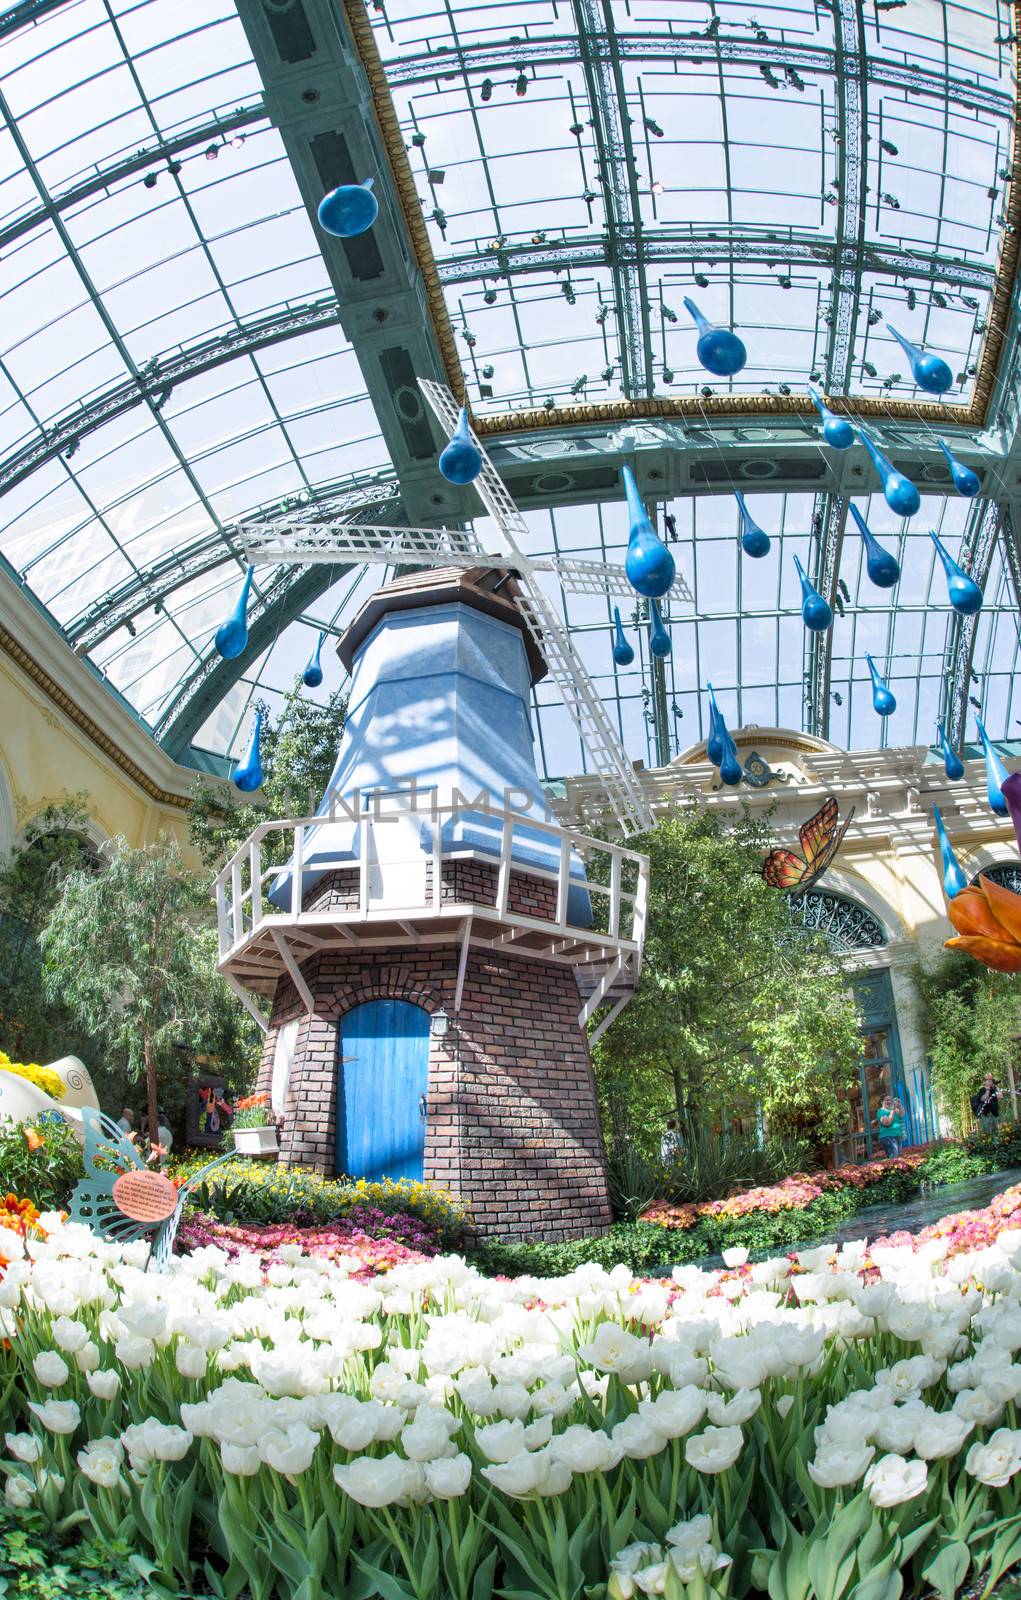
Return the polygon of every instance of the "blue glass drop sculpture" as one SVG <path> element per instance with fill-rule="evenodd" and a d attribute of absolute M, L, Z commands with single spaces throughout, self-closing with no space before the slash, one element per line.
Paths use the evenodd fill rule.
<path fill-rule="evenodd" d="M 954 456 L 944 440 L 938 438 L 937 442 L 949 465 L 954 485 L 958 493 L 967 498 L 972 498 L 978 495 L 981 487 L 981 482 L 977 474 Z"/>
<path fill-rule="evenodd" d="M 950 555 L 934 531 L 929 531 L 940 557 L 946 575 L 949 601 L 954 610 L 964 616 L 973 615 L 979 611 L 983 603 L 983 592 Z"/>
<path fill-rule="evenodd" d="M 943 886 L 947 899 L 953 899 L 960 891 L 968 886 L 968 878 L 958 861 L 948 838 L 939 807 L 934 805 L 933 814 L 937 830 L 943 869 Z"/>
<path fill-rule="evenodd" d="M 471 438 L 466 407 L 462 407 L 454 433 L 439 457 L 438 465 L 441 475 L 450 483 L 461 486 L 469 484 L 478 477 L 482 469 L 482 454 Z"/>
<path fill-rule="evenodd" d="M 877 715 L 884 718 L 890 716 L 896 709 L 896 700 L 894 695 L 880 675 L 870 654 L 866 653 L 866 660 L 872 680 L 873 707 Z"/>
<path fill-rule="evenodd" d="M 649 599 L 650 616 L 649 647 L 651 654 L 662 659 L 670 656 L 672 649 L 670 636 L 664 625 L 657 602 L 653 597 Z"/>
<path fill-rule="evenodd" d="M 717 704 L 712 684 L 708 682 L 707 690 L 710 705 L 709 734 L 706 743 L 706 751 L 708 759 L 716 767 L 720 766 L 724 757 L 726 729 L 724 721 Z"/>
<path fill-rule="evenodd" d="M 320 631 L 314 651 L 307 664 L 302 675 L 302 681 L 307 688 L 316 688 L 322 684 L 324 675 L 320 660 L 322 646 L 326 635 Z"/>
<path fill-rule="evenodd" d="M 817 392 L 812 386 L 808 386 L 808 393 L 823 419 L 823 437 L 826 444 L 835 449 L 842 450 L 850 447 L 854 440 L 854 429 L 847 419 L 836 415 L 826 406 Z"/>
<path fill-rule="evenodd" d="M 725 744 L 724 755 L 719 767 L 719 774 L 722 782 L 728 786 L 736 786 L 741 782 L 743 775 L 743 768 L 737 756 L 733 741 L 728 734 Z"/>
<path fill-rule="evenodd" d="M 628 642 L 624 634 L 619 608 L 614 606 L 615 632 L 615 640 L 612 653 L 614 662 L 619 666 L 626 667 L 633 663 L 635 655 L 634 649 Z"/>
<path fill-rule="evenodd" d="M 870 440 L 864 430 L 858 427 L 858 436 L 868 452 L 881 479 L 884 497 L 892 511 L 905 518 L 915 514 L 920 507 L 920 494 L 914 484 L 896 470 L 888 459 Z"/>
<path fill-rule="evenodd" d="M 742 527 L 741 536 L 742 548 L 747 555 L 754 558 L 764 557 L 770 549 L 770 538 L 763 529 L 754 522 L 749 512 L 744 498 L 741 492 L 735 490 L 734 493 L 740 510 Z"/>
<path fill-rule="evenodd" d="M 794 560 L 800 581 L 802 592 L 802 615 L 804 624 L 810 631 L 824 632 L 832 625 L 833 615 L 830 606 L 814 587 L 808 577 L 799 558 L 795 555 Z"/>
<path fill-rule="evenodd" d="M 924 351 L 905 338 L 891 325 L 887 323 L 888 330 L 898 342 L 908 359 L 916 385 L 928 393 L 939 394 L 946 392 L 953 384 L 953 375 L 949 365 L 940 357 Z"/>
<path fill-rule="evenodd" d="M 965 769 L 962 760 L 949 743 L 942 723 L 937 721 L 937 727 L 944 763 L 945 774 L 948 780 L 955 782 L 963 778 Z"/>
<path fill-rule="evenodd" d="M 1000 787 L 1008 776 L 1005 766 L 990 741 L 982 720 L 976 716 L 976 724 L 984 751 L 987 779 L 987 800 L 991 810 L 998 816 L 1008 816 L 1007 804 Z"/>
<path fill-rule="evenodd" d="M 889 588 L 895 585 L 900 577 L 900 567 L 895 557 L 879 544 L 856 507 L 852 503 L 849 507 L 850 513 L 858 528 L 865 545 L 866 555 L 866 571 L 871 582 L 881 588 Z"/>
<path fill-rule="evenodd" d="M 625 560 L 625 569 L 628 580 L 638 594 L 651 599 L 664 596 L 674 581 L 676 569 L 673 556 L 652 527 L 630 468 L 625 464 L 623 474 L 630 519 L 628 548 Z"/>
<path fill-rule="evenodd" d="M 260 743 L 263 714 L 261 708 L 257 708 L 249 746 L 241 763 L 236 767 L 232 777 L 233 784 L 244 793 L 251 793 L 259 789 L 263 781 L 263 773 L 260 757 Z"/>
<path fill-rule="evenodd" d="M 697 359 L 705 369 L 717 376 L 724 377 L 735 375 L 745 366 L 747 355 L 744 343 L 732 330 L 714 325 L 709 322 L 690 298 L 685 297 L 684 305 L 696 323 L 699 335 L 696 348 Z"/>
<path fill-rule="evenodd" d="M 248 632 L 246 614 L 254 573 L 253 567 L 249 566 L 246 570 L 244 581 L 234 608 L 217 630 L 214 639 L 215 649 L 222 658 L 232 660 L 241 655 L 248 643 Z"/>
<path fill-rule="evenodd" d="M 377 219 L 379 208 L 378 202 L 372 191 L 373 179 L 368 177 L 362 184 L 343 184 L 325 195 L 318 207 L 318 220 L 324 230 L 334 236 L 343 238 L 356 236 L 368 230 Z"/>

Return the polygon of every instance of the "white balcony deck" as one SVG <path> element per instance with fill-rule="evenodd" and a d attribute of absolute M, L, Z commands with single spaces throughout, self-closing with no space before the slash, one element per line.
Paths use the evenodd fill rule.
<path fill-rule="evenodd" d="M 480 816 L 478 804 L 441 807 L 388 796 L 385 810 L 358 816 L 356 859 L 348 849 L 331 855 L 322 847 L 331 823 L 322 817 L 262 823 L 221 871 L 215 882 L 221 971 L 255 1015 L 249 992 L 271 997 L 281 974 L 289 973 L 309 1011 L 314 1001 L 301 964 L 322 951 L 396 951 L 449 943 L 461 946 L 455 1008 L 460 1002 L 468 951 L 474 946 L 574 967 L 582 1003 L 578 1020 L 583 1024 L 607 1002 L 613 1011 L 600 1020 L 600 1032 L 633 994 L 640 971 L 648 901 L 648 858 L 626 848 L 492 806 L 483 811 L 492 846 L 443 842 L 459 819 Z M 537 853 L 556 867 L 531 865 Z"/>

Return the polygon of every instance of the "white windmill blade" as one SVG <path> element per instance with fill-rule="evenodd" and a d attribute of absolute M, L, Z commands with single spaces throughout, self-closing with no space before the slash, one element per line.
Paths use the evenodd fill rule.
<path fill-rule="evenodd" d="M 415 528 L 325 521 L 313 517 L 285 519 L 275 523 L 238 524 L 235 532 L 249 563 L 300 564 L 339 562 L 472 567 L 481 563 L 504 564 L 500 558 L 489 558 L 474 533 L 461 530 Z"/>
<path fill-rule="evenodd" d="M 552 571 L 557 575 L 564 590 L 569 593 L 605 595 L 635 602 L 636 592 L 628 579 L 624 566 L 599 562 L 558 557 L 532 560 L 533 569 Z M 693 604 L 694 598 L 683 576 L 678 573 L 668 593 L 671 599 Z"/>

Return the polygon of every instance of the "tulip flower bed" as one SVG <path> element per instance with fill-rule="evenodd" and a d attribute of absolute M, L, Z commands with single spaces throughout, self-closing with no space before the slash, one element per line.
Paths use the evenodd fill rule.
<path fill-rule="evenodd" d="M 771 1600 L 896 1600 L 899 1595 L 989 1593 L 1021 1556 L 1021 1434 L 1016 1413 L 1021 1391 L 1021 1228 L 991 1229 L 1016 1215 L 1021 1189 L 998 1209 L 978 1247 L 957 1249 L 959 1226 L 919 1242 L 826 1246 L 750 1266 L 738 1250 L 720 1273 L 683 1265 L 664 1283 L 589 1264 L 557 1279 L 491 1280 L 452 1255 L 397 1266 L 365 1283 L 348 1263 L 278 1245 L 271 1262 L 205 1245 L 175 1260 L 166 1277 L 145 1272 L 146 1247 L 106 1245 L 49 1213 L 0 1232 L 0 1416 L 6 1501 L 33 1509 L 56 1532 L 83 1518 L 110 1551 L 131 1549 L 124 1575 L 144 1579 L 156 1595 L 262 1600 L 491 1600 L 625 1600 L 662 1593 L 671 1600 L 767 1594 Z"/>
<path fill-rule="evenodd" d="M 187 1251 L 213 1246 L 222 1249 L 232 1261 L 247 1253 L 258 1258 L 263 1269 L 286 1262 L 296 1246 L 307 1256 L 315 1256 L 342 1265 L 354 1280 L 366 1279 L 399 1265 L 424 1261 L 438 1253 L 439 1243 L 435 1231 L 411 1216 L 391 1216 L 372 1207 L 359 1207 L 338 1223 L 314 1227 L 303 1227 L 283 1224 L 263 1226 L 219 1223 L 216 1219 L 190 1213 L 178 1228 L 177 1249 Z"/>

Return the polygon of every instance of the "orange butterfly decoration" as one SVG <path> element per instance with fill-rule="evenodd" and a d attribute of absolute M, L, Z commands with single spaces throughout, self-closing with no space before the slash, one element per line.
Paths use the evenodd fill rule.
<path fill-rule="evenodd" d="M 787 848 L 776 848 L 769 853 L 763 865 L 763 878 L 773 887 L 800 895 L 816 884 L 834 860 L 855 812 L 853 806 L 845 822 L 839 824 L 838 804 L 834 797 L 830 795 L 819 809 L 800 829 L 798 837 L 803 855 Z"/>

